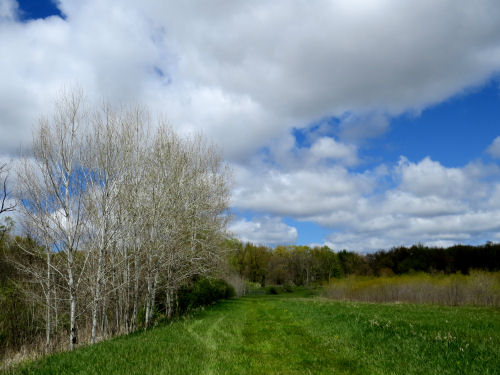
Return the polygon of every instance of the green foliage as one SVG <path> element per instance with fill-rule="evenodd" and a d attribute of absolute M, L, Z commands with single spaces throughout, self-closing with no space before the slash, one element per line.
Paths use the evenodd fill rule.
<path fill-rule="evenodd" d="M 177 295 L 179 308 L 178 313 L 182 313 L 198 307 L 212 304 L 222 299 L 229 299 L 235 297 L 236 293 L 233 287 L 225 281 L 220 279 L 214 279 L 202 277 L 198 278 L 192 283 L 183 287 L 179 290 Z"/>
<path fill-rule="evenodd" d="M 13 219 L 12 218 L 7 216 L 3 220 L 3 224 L 1 220 L 0 221 L 0 242 L 2 242 L 7 234 L 13 229 L 15 223 Z"/>
<path fill-rule="evenodd" d="M 276 295 L 284 293 L 293 293 L 294 291 L 294 287 L 289 283 L 288 283 L 281 286 L 274 285 L 268 286 L 265 288 L 265 293 L 269 295 Z"/>
<path fill-rule="evenodd" d="M 37 285 L 18 270 L 16 263 L 25 263 L 34 264 L 40 260 L 36 253 L 42 250 L 31 238 L 13 237 L 8 233 L 13 226 L 9 224 L 9 229 L 4 232 L 0 233 L 0 361 L 4 356 L 7 350 L 17 350 L 24 344 L 34 342 L 43 331 L 44 324 L 43 311 L 40 315 L 40 307 L 34 299 L 29 297 L 29 292 L 35 289 Z M 28 255 L 19 248 L 22 247 L 31 249 L 32 254 Z"/>
<path fill-rule="evenodd" d="M 304 246 L 278 246 L 274 249 L 247 243 L 243 244 L 235 239 L 226 242 L 230 255 L 229 263 L 239 275 L 249 281 L 263 285 L 283 285 L 287 284 L 300 285 L 320 284 L 334 277 L 339 277 L 343 274 L 338 255 L 326 246 L 311 248 Z"/>
<path fill-rule="evenodd" d="M 146 307 L 142 305 L 138 312 L 136 320 L 136 327 L 139 329 L 145 329 L 145 325 Z M 152 316 L 150 318 L 149 327 L 156 325 L 160 320 L 162 317 L 160 313 L 159 312 L 158 305 L 153 308 Z M 69 321 L 68 324 L 67 330 L 69 330 Z"/>
<path fill-rule="evenodd" d="M 413 271 L 454 273 L 459 272 L 467 275 L 471 270 L 478 269 L 489 271 L 496 271 L 500 270 L 500 244 L 488 243 L 480 246 L 458 245 L 446 249 L 440 248 L 431 248 L 420 245 L 415 245 L 409 248 L 403 247 L 394 248 L 388 251 L 379 251 L 366 257 L 373 274 L 380 275 L 381 270 L 386 269 L 390 269 L 396 274 L 403 274 Z"/>
<path fill-rule="evenodd" d="M 115 339 L 69 352 L 49 356 L 33 363 L 26 364 L 15 370 L 13 374 L 177 374 L 291 374 L 428 374 L 496 374 L 500 365 L 500 321 L 497 309 L 469 307 L 446 307 L 398 304 L 344 303 L 287 294 L 276 296 L 247 297 L 222 302 L 210 308 L 156 329 Z"/>
<path fill-rule="evenodd" d="M 266 289 L 266 294 L 275 295 L 279 294 L 278 293 L 278 288 L 275 286 L 268 286 Z"/>
<path fill-rule="evenodd" d="M 39 327 L 43 327 L 43 322 L 39 321 L 37 316 L 33 316 L 32 311 L 34 305 L 29 303 L 18 287 L 12 283 L 5 283 L 0 288 L 0 359 L 2 353 L 9 348 L 19 348 L 27 339 L 35 337 L 39 332 Z M 37 321 L 32 321 L 34 317 Z"/>
<path fill-rule="evenodd" d="M 447 249 L 437 248 L 429 248 L 419 244 L 409 248 L 403 247 L 394 248 L 388 251 L 379 251 L 372 254 L 364 255 L 344 250 L 336 252 L 325 246 L 311 248 L 307 246 L 278 246 L 274 249 L 250 244 L 243 244 L 235 239 L 226 242 L 230 255 L 230 263 L 234 270 L 244 279 L 264 285 L 284 285 L 288 283 L 299 286 L 328 283 L 330 279 L 345 277 L 350 275 L 367 276 L 388 276 L 394 274 L 400 275 L 411 272 L 421 272 L 433 273 L 440 272 L 448 274 L 459 272 L 467 274 L 472 270 L 500 271 L 500 244 L 487 243 L 481 246 L 456 245 Z"/>
<path fill-rule="evenodd" d="M 287 283 L 288 284 L 283 285 L 283 291 L 288 293 L 292 293 L 293 291 L 293 286 L 291 284 Z"/>

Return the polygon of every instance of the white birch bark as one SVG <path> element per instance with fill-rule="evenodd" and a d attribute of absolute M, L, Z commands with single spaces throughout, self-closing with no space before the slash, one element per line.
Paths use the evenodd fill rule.
<path fill-rule="evenodd" d="M 83 233 L 82 198 L 84 193 L 80 175 L 77 171 L 79 164 L 78 152 L 81 126 L 85 119 L 81 93 L 73 92 L 61 98 L 57 104 L 54 116 L 50 119 L 41 119 L 38 130 L 34 133 L 33 144 L 33 152 L 30 158 L 26 157 L 24 162 L 19 171 L 18 178 L 20 191 L 18 195 L 20 208 L 27 226 L 31 228 L 33 233 L 38 236 L 40 242 L 48 245 L 47 251 L 61 252 L 66 257 L 66 284 L 70 314 L 69 348 L 72 349 L 77 340 L 76 331 L 76 323 L 77 291 L 81 274 L 75 275 L 74 254 L 77 250 Z"/>

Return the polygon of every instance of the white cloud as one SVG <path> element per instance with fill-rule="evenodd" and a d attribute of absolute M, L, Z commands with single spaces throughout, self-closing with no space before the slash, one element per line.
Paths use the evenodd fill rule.
<path fill-rule="evenodd" d="M 500 136 L 499 136 L 495 138 L 492 144 L 488 147 L 487 152 L 494 158 L 499 158 L 500 160 Z"/>
<path fill-rule="evenodd" d="M 277 167 L 269 168 L 264 172 L 255 167 L 250 169 L 240 167 L 236 174 L 238 187 L 234 193 L 234 206 L 264 213 L 270 212 L 277 216 L 286 216 L 301 220 L 312 221 L 336 231 L 328 237 L 327 243 L 337 249 L 345 248 L 366 251 L 392 247 L 401 244 L 409 245 L 419 242 L 426 244 L 438 244 L 480 241 L 485 238 L 493 238 L 500 229 L 500 209 L 498 197 L 500 193 L 499 173 L 498 168 L 476 163 L 459 168 L 448 168 L 427 157 L 416 163 L 403 158 L 391 171 L 383 167 L 359 174 L 338 165 L 318 167 L 314 169 L 281 170 Z M 389 189 L 384 186 L 386 177 L 392 178 L 394 186 Z"/>
<path fill-rule="evenodd" d="M 433 192 L 425 197 L 416 196 L 407 191 L 395 190 L 391 190 L 386 193 L 385 198 L 385 210 L 389 212 L 396 212 L 400 214 L 413 215 L 420 217 L 431 217 L 454 214 L 465 212 L 468 208 L 465 202 L 451 198 L 441 197 Z"/>
<path fill-rule="evenodd" d="M 317 167 L 319 165 L 323 166 L 336 164 L 351 167 L 357 165 L 359 162 L 357 146 L 351 143 L 340 142 L 330 136 L 323 136 L 318 134 L 318 132 L 305 133 L 309 141 L 302 145 L 298 145 L 295 138 L 291 133 L 272 140 L 268 142 L 268 150 L 267 161 L 288 169 L 299 169 L 304 168 L 309 169 Z"/>
<path fill-rule="evenodd" d="M 427 157 L 418 163 L 413 163 L 403 158 L 394 171 L 394 177 L 398 184 L 393 188 L 386 191 L 382 197 L 376 195 L 369 197 L 364 205 L 357 205 L 358 209 L 350 222 L 342 222 L 348 227 L 347 233 L 332 234 L 329 238 L 330 243 L 335 247 L 368 250 L 391 247 L 400 244 L 410 245 L 419 242 L 426 244 L 448 244 L 464 242 L 475 242 L 494 237 L 500 230 L 500 206 L 492 203 L 499 191 L 498 182 L 499 173 L 497 169 L 477 164 L 468 165 L 462 168 L 447 168 Z M 492 177 L 492 171 L 497 171 Z M 491 179 L 484 179 L 485 175 Z"/>
<path fill-rule="evenodd" d="M 298 235 L 297 229 L 284 223 L 278 218 L 273 218 L 265 216 L 267 217 L 254 218 L 249 221 L 245 219 L 240 219 L 235 221 L 230 225 L 229 230 L 239 239 L 244 242 L 249 242 L 257 244 L 273 245 L 286 244 L 293 244 L 296 242 Z"/>
<path fill-rule="evenodd" d="M 497 171 L 473 164 L 460 168 L 448 168 L 428 158 L 417 163 L 402 159 L 394 169 L 380 165 L 364 172 L 353 172 L 350 168 L 361 165 L 358 150 L 361 140 L 383 134 L 388 129 L 390 117 L 408 111 L 418 111 L 478 85 L 500 71 L 500 7 L 496 0 L 450 0 L 403 2 L 396 0 L 364 1 L 276 0 L 271 2 L 243 1 L 158 1 L 62 0 L 57 3 L 67 18 L 55 17 L 20 23 L 16 1 L 0 0 L 0 119 L 0 154 L 15 154 L 21 143 L 30 144 L 32 126 L 40 114 L 51 113 L 55 96 L 62 85 L 80 84 L 93 101 L 104 97 L 115 103 L 141 102 L 166 115 L 170 123 L 182 133 L 201 130 L 223 147 L 226 158 L 235 163 L 236 186 L 233 199 L 235 206 L 268 214 L 310 220 L 341 230 L 329 239 L 338 247 L 371 248 L 391 246 L 401 241 L 452 241 L 486 231 L 495 237 L 498 203 Z M 321 126 L 308 133 L 307 146 L 297 143 L 291 132 L 292 128 L 309 129 L 319 122 Z M 270 218 L 266 223 L 284 233 L 282 238 L 293 238 L 285 224 Z M 257 221 L 239 223 L 242 233 L 257 231 Z M 327 118 L 339 117 L 338 134 L 329 131 Z M 500 157 L 498 137 L 487 151 L 494 157 Z M 256 151 L 267 148 L 269 160 L 256 160 Z"/>
<path fill-rule="evenodd" d="M 292 127 L 302 127 L 326 117 L 351 114 L 342 124 L 342 134 L 347 139 L 379 135 L 387 129 L 386 116 L 404 111 L 423 108 L 480 83 L 500 69 L 500 8 L 494 0 L 475 2 L 446 0 L 427 2 L 374 1 L 369 4 L 349 0 L 335 2 L 278 0 L 271 2 L 223 1 L 210 2 L 144 1 L 139 4 L 130 0 L 119 2 L 92 0 L 88 1 L 62 0 L 58 3 L 65 15 L 65 20 L 55 17 L 23 23 L 15 22 L 16 4 L 13 0 L 1 0 L 0 46 L 5 53 L 0 64 L 0 104 L 0 128 L 2 132 L 0 147 L 11 153 L 29 136 L 30 128 L 40 113 L 49 111 L 56 91 L 63 84 L 80 83 L 94 99 L 106 97 L 113 101 L 142 101 L 167 115 L 174 126 L 184 131 L 202 129 L 224 147 L 227 158 L 243 161 L 273 138 L 287 134 Z"/>
<path fill-rule="evenodd" d="M 355 165 L 358 161 L 356 148 L 354 145 L 341 143 L 336 141 L 332 138 L 326 137 L 322 137 L 313 144 L 308 151 L 308 156 L 310 164 L 316 164 L 324 160 L 333 160 L 343 162 L 348 165 Z"/>
<path fill-rule="evenodd" d="M 14 0 L 0 0 L 0 21 L 13 21 L 16 19 L 16 15 L 18 11 L 18 5 L 16 1 Z"/>
<path fill-rule="evenodd" d="M 266 166 L 239 167 L 235 168 L 235 175 L 237 187 L 233 192 L 233 205 L 240 208 L 286 216 L 292 216 L 303 219 L 320 215 L 325 215 L 342 210 L 350 210 L 365 191 L 370 191 L 374 180 L 370 177 L 362 174 L 352 174 L 344 167 L 336 165 L 312 169 L 295 169 L 287 171 L 282 171 L 276 168 L 266 168 Z"/>
<path fill-rule="evenodd" d="M 439 162 L 433 161 L 427 157 L 417 164 L 409 162 L 406 158 L 401 158 L 399 162 L 397 173 L 401 179 L 400 184 L 401 189 L 412 193 L 418 196 L 427 196 L 431 194 L 447 197 L 451 195 L 464 194 L 468 194 L 469 190 L 470 182 L 464 172 L 464 171 L 458 168 L 445 168 Z"/>

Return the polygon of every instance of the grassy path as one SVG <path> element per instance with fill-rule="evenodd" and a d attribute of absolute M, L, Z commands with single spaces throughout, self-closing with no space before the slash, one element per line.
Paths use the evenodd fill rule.
<path fill-rule="evenodd" d="M 67 353 L 58 354 L 18 369 L 16 373 L 63 374 L 312 374 L 498 374 L 500 370 L 500 313 L 498 309 L 474 308 L 458 308 L 393 304 L 388 305 L 332 302 L 317 298 L 303 298 L 292 295 L 249 297 L 220 303 L 195 315 L 144 333 L 138 333 Z"/>

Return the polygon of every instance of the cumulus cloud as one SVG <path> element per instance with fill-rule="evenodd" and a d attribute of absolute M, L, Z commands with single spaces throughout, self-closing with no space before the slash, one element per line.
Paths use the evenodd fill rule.
<path fill-rule="evenodd" d="M 0 47 L 4 52 L 0 63 L 0 153 L 14 155 L 21 144 L 29 145 L 32 127 L 40 114 L 51 113 L 54 98 L 63 85 L 80 84 L 92 101 L 104 98 L 114 103 L 140 102 L 167 116 L 169 123 L 181 133 L 202 132 L 222 146 L 226 159 L 234 163 L 236 182 L 233 199 L 234 206 L 267 214 L 313 221 L 338 230 L 329 240 L 338 247 L 373 248 L 423 236 L 435 242 L 477 237 L 482 230 L 496 235 L 491 225 L 499 209 L 492 197 L 498 196 L 497 171 L 476 164 L 450 169 L 429 158 L 417 162 L 403 159 L 395 166 L 378 166 L 362 172 L 359 149 L 362 139 L 380 136 L 388 130 L 391 117 L 408 111 L 416 112 L 480 84 L 500 71 L 500 8 L 496 0 L 382 1 L 341 0 L 336 2 L 287 0 L 267 2 L 245 1 L 155 1 L 61 0 L 56 3 L 65 16 L 20 22 L 18 4 L 13 0 L 0 0 Z M 240 233 L 256 233 L 257 221 L 240 221 Z M 266 219 L 267 226 L 278 228 L 292 238 L 285 224 L 276 219 Z M 297 144 L 292 129 L 308 130 L 306 144 Z M 487 151 L 494 157 L 500 157 L 498 137 Z M 338 119 L 336 132 L 327 120 Z M 430 230 L 443 224 L 442 233 Z"/>
<path fill-rule="evenodd" d="M 331 243 L 339 247 L 357 248 L 364 250 L 374 250 L 401 244 L 407 245 L 418 242 L 426 244 L 449 244 L 465 242 L 479 242 L 486 238 L 492 238 L 500 229 L 500 211 L 497 205 L 491 205 L 492 196 L 498 192 L 498 172 L 493 177 L 488 166 L 483 167 L 484 173 L 477 173 L 481 166 L 469 165 L 462 168 L 446 168 L 439 163 L 426 158 L 418 163 L 412 163 L 405 159 L 395 167 L 395 178 L 399 183 L 392 189 L 387 190 L 382 197 L 371 197 L 367 209 L 358 211 L 356 219 L 349 223 L 349 236 L 334 234 L 329 239 Z M 490 181 L 484 179 L 483 176 L 490 176 Z"/>
<path fill-rule="evenodd" d="M 400 189 L 411 193 L 418 197 L 427 197 L 431 195 L 442 197 L 471 197 L 477 195 L 484 195 L 484 187 L 477 184 L 477 179 L 470 179 L 475 171 L 472 166 L 469 168 L 446 168 L 438 162 L 434 161 L 427 157 L 418 163 L 413 163 L 402 157 L 399 162 L 396 171 L 396 175 L 400 182 Z"/>
<path fill-rule="evenodd" d="M 292 127 L 303 127 L 325 117 L 352 114 L 343 124 L 343 134 L 351 140 L 363 134 L 380 134 L 388 127 L 383 117 L 411 109 L 423 108 L 480 83 L 500 69 L 500 8 L 494 0 L 476 2 L 443 0 L 430 2 L 373 1 L 368 4 L 356 1 L 310 2 L 279 0 L 271 2 L 189 2 L 145 0 L 140 5 L 131 0 L 116 2 L 97 0 L 86 1 L 62 0 L 57 3 L 66 18 L 55 17 L 23 23 L 15 22 L 17 5 L 14 0 L 2 0 L 0 33 L 1 49 L 8 52 L 0 63 L 0 102 L 2 106 L 0 113 L 1 147 L 12 152 L 27 136 L 38 114 L 47 111 L 58 88 L 62 85 L 77 81 L 97 100 L 104 96 L 111 100 L 145 102 L 167 115 L 173 125 L 184 131 L 202 130 L 220 143 L 231 160 L 243 160 L 268 143 L 268 139 L 287 134 Z"/>
<path fill-rule="evenodd" d="M 389 170 L 381 167 L 359 174 L 337 165 L 311 170 L 295 169 L 291 171 L 270 168 L 264 173 L 254 173 L 255 169 L 239 169 L 237 175 L 239 187 L 235 191 L 233 204 L 238 207 L 263 212 L 271 212 L 277 216 L 286 216 L 301 220 L 312 221 L 336 231 L 328 237 L 326 243 L 334 248 L 368 251 L 391 247 L 400 244 L 408 245 L 419 242 L 426 244 L 438 244 L 480 241 L 484 238 L 492 238 L 500 229 L 500 175 L 498 167 L 473 163 L 460 168 L 448 168 L 429 158 L 425 158 L 418 162 L 412 162 L 403 157 Z M 386 177 L 392 178 L 392 187 L 385 188 Z"/>
<path fill-rule="evenodd" d="M 349 167 L 357 165 L 360 161 L 358 155 L 358 149 L 356 145 L 352 143 L 347 143 L 338 141 L 332 136 L 327 136 L 319 135 L 317 131 L 312 133 L 306 133 L 308 138 L 307 142 L 301 145 L 297 143 L 296 139 L 292 134 L 288 134 L 268 142 L 268 147 L 267 162 L 276 164 L 289 169 L 306 168 L 314 168 L 319 165 L 329 165 L 336 164 Z"/>
<path fill-rule="evenodd" d="M 354 165 L 358 162 L 357 155 L 357 151 L 355 146 L 351 144 L 346 144 L 335 141 L 333 138 L 326 137 L 322 137 L 313 144 L 308 151 L 309 161 L 312 164 L 316 164 L 324 160 L 333 160 L 343 162 L 348 165 Z"/>
<path fill-rule="evenodd" d="M 349 210 L 362 195 L 364 191 L 371 191 L 373 182 L 372 177 L 362 174 L 349 173 L 347 169 L 341 166 L 335 165 L 330 167 L 311 169 L 295 169 L 287 171 L 282 171 L 276 168 L 254 167 L 250 168 L 244 167 L 235 168 L 235 176 L 238 186 L 233 192 L 233 204 L 239 208 L 304 219 L 317 216 L 319 214 L 328 215 L 339 210 Z"/>
<path fill-rule="evenodd" d="M 296 242 L 298 235 L 297 229 L 284 223 L 280 218 L 265 217 L 253 218 L 252 220 L 240 219 L 235 221 L 230 225 L 229 230 L 243 242 L 249 242 L 257 244 L 271 245 L 288 244 L 292 244 Z"/>
<path fill-rule="evenodd" d="M 494 158 L 499 158 L 500 160 L 500 136 L 499 136 L 495 138 L 492 144 L 488 147 L 487 152 Z"/>

